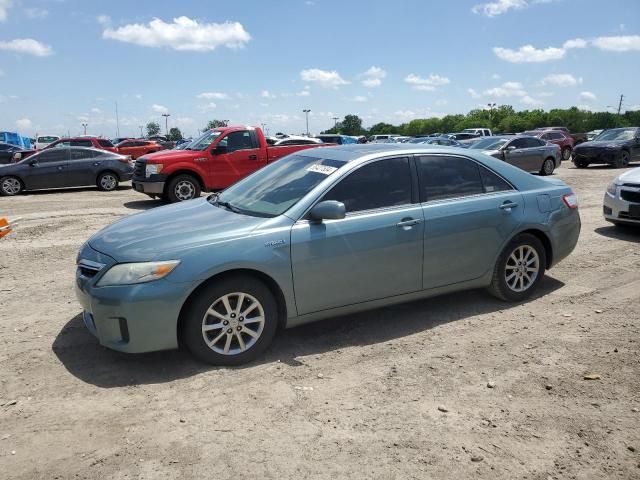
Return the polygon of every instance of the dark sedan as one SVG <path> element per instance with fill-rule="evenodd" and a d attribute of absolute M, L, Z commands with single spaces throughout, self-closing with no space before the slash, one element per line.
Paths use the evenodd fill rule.
<path fill-rule="evenodd" d="M 558 145 L 552 144 L 531 136 L 518 135 L 520 136 L 493 136 L 487 137 L 469 146 L 469 150 L 482 150 L 487 154 L 511 164 L 528 172 L 537 172 L 541 175 L 551 175 L 554 171 L 561 163 L 561 151 Z"/>
<path fill-rule="evenodd" d="M 34 190 L 95 185 L 102 191 L 111 191 L 116 189 L 120 181 L 131 180 L 133 165 L 129 157 L 98 149 L 78 147 L 47 149 L 34 154 L 20 162 L 8 165 L 0 166 L 0 195 L 7 196 L 16 195 L 25 190 Z"/>
<path fill-rule="evenodd" d="M 636 127 L 629 127 L 625 128 L 617 128 L 605 130 L 591 141 L 582 143 L 576 146 L 573 153 L 573 162 L 577 168 L 585 168 L 592 164 L 608 164 L 618 168 L 624 168 L 628 167 L 630 162 L 635 161 L 640 161 L 640 128 Z"/>
<path fill-rule="evenodd" d="M 6 143 L 0 142 L 0 164 L 7 164 L 12 163 L 15 152 L 23 150 L 18 146 Z"/>

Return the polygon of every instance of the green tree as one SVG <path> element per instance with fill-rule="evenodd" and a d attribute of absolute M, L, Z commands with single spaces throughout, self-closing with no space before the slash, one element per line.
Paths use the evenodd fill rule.
<path fill-rule="evenodd" d="M 369 135 L 390 134 L 396 134 L 400 131 L 399 127 L 393 125 L 388 123 L 381 122 L 373 125 L 369 130 Z"/>
<path fill-rule="evenodd" d="M 175 141 L 182 140 L 183 136 L 181 130 L 177 127 L 172 127 L 169 131 L 168 139 L 171 141 Z"/>
<path fill-rule="evenodd" d="M 345 116 L 343 120 L 340 124 L 340 130 L 342 134 L 355 136 L 364 134 L 365 132 L 362 126 L 362 119 L 356 115 L 350 114 Z"/>
<path fill-rule="evenodd" d="M 227 122 L 222 120 L 213 119 L 208 122 L 204 130 L 208 130 L 227 126 Z"/>
<path fill-rule="evenodd" d="M 161 130 L 160 127 L 159 123 L 155 122 L 150 122 L 146 124 L 147 135 L 148 137 L 159 134 Z"/>

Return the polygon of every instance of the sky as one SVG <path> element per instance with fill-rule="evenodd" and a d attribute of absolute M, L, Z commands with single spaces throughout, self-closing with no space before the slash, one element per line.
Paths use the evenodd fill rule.
<path fill-rule="evenodd" d="M 163 113 L 169 113 L 169 128 L 178 126 L 186 136 L 196 136 L 210 119 L 229 120 L 231 124 L 264 125 L 269 132 L 302 133 L 306 130 L 304 109 L 309 109 L 309 132 L 317 133 L 334 125 L 333 118 L 356 113 L 366 126 L 385 121 L 393 124 L 483 108 L 490 103 L 513 105 L 517 110 L 577 107 L 599 111 L 617 111 L 621 93 L 624 97 L 621 111 L 640 109 L 640 0 L 382 0 L 207 0 L 0 0 L 0 131 L 18 131 L 24 134 L 82 134 L 84 122 L 88 133 L 110 137 L 140 135 L 140 126 L 155 120 L 165 129 Z"/>

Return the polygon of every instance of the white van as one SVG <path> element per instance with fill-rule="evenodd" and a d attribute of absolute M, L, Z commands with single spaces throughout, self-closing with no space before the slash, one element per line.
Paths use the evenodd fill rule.
<path fill-rule="evenodd" d="M 35 148 L 36 150 L 40 150 L 44 148 L 50 144 L 51 143 L 60 139 L 61 138 L 60 136 L 52 135 L 39 135 L 36 139 Z"/>

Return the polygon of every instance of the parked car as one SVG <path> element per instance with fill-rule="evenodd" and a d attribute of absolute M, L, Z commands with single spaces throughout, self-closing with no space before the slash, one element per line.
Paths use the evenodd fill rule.
<path fill-rule="evenodd" d="M 307 145 L 323 143 L 321 139 L 317 138 L 310 137 L 294 136 L 288 136 L 288 137 L 276 140 L 273 144 L 275 146 L 300 145 Z"/>
<path fill-rule="evenodd" d="M 375 134 L 377 135 L 372 135 L 369 139 L 370 144 L 371 143 L 387 143 L 387 141 L 393 138 L 400 137 L 400 135 L 396 134 Z"/>
<path fill-rule="evenodd" d="M 133 137 L 118 137 L 112 140 L 113 145 L 116 145 L 124 141 L 129 140 L 133 140 Z"/>
<path fill-rule="evenodd" d="M 171 202 L 183 201 L 198 197 L 203 190 L 213 191 L 223 189 L 268 164 L 284 156 L 297 151 L 322 146 L 322 144 L 279 146 L 268 145 L 261 129 L 257 127 L 236 126 L 216 128 L 208 131 L 192 142 L 183 150 L 165 150 L 144 156 L 137 159 L 132 183 L 135 190 L 153 197 L 167 198 Z"/>
<path fill-rule="evenodd" d="M 6 143 L 0 143 L 0 164 L 7 164 L 12 163 L 15 153 L 23 150 L 18 146 Z"/>
<path fill-rule="evenodd" d="M 562 158 L 564 160 L 570 160 L 575 143 L 574 139 L 571 135 L 560 129 L 539 130 L 539 129 L 523 133 L 525 134 L 536 137 L 547 142 L 555 144 L 560 146 Z"/>
<path fill-rule="evenodd" d="M 603 202 L 603 212 L 605 220 L 610 222 L 617 226 L 630 225 L 640 226 L 640 168 L 636 168 L 619 175 L 607 188 Z"/>
<path fill-rule="evenodd" d="M 118 153 L 116 148 L 110 140 L 97 137 L 84 136 L 80 137 L 62 138 L 52 142 L 42 150 L 45 150 L 51 148 L 58 148 L 81 147 L 94 148 L 101 149 L 115 153 Z M 29 150 L 22 150 L 15 155 L 13 159 L 17 160 L 24 159 L 36 153 L 36 150 L 33 149 Z"/>
<path fill-rule="evenodd" d="M 355 144 L 359 142 L 354 137 L 345 135 L 335 134 L 321 134 L 314 137 L 320 139 L 323 143 L 336 144 Z"/>
<path fill-rule="evenodd" d="M 468 140 L 474 139 L 480 137 L 480 135 L 475 133 L 463 132 L 459 132 L 461 133 L 455 133 L 448 136 L 450 138 L 457 141 Z"/>
<path fill-rule="evenodd" d="M 325 318 L 451 292 L 484 287 L 501 300 L 521 302 L 532 296 L 543 280 L 545 271 L 570 254 L 577 243 L 580 227 L 577 199 L 569 186 L 557 179 L 541 179 L 478 152 L 421 146 L 353 145 L 297 152 L 267 166 L 219 194 L 126 217 L 95 234 L 79 249 L 75 287 L 86 327 L 105 347 L 131 353 L 178 348 L 179 338 L 196 357 L 211 364 L 236 365 L 253 360 L 266 349 L 279 327 L 287 328 Z"/>
<path fill-rule="evenodd" d="M 444 137 L 430 137 L 424 138 L 422 142 L 418 143 L 425 144 L 438 145 L 458 147 L 462 147 L 462 144 L 454 139 L 442 136 Z"/>
<path fill-rule="evenodd" d="M 62 137 L 55 135 L 40 135 L 36 137 L 35 142 L 35 150 L 40 150 L 46 147 L 53 142 L 58 140 Z"/>
<path fill-rule="evenodd" d="M 135 139 L 136 140 L 126 140 L 116 145 L 118 153 L 131 156 L 132 159 L 136 159 L 141 156 L 163 150 L 163 147 L 155 141 Z"/>
<path fill-rule="evenodd" d="M 23 191 L 67 187 L 96 185 L 100 190 L 109 191 L 116 189 L 120 181 L 130 180 L 134 166 L 127 157 L 100 149 L 77 147 L 68 148 L 48 148 L 40 151 L 16 163 L 0 167 L 0 195 L 9 196 L 17 195 Z"/>
<path fill-rule="evenodd" d="M 635 161 L 640 161 L 640 127 L 628 127 L 626 128 L 617 128 L 605 130 L 591 141 L 580 144 L 575 147 L 573 155 L 573 162 L 577 168 L 585 168 L 592 164 L 608 164 L 617 168 L 624 168 L 628 167 L 630 162 Z"/>
<path fill-rule="evenodd" d="M 560 166 L 562 160 L 560 146 L 553 144 L 547 144 L 546 142 L 531 136 L 522 136 L 493 136 L 477 142 L 469 146 L 469 150 L 482 150 L 487 154 L 504 161 L 517 167 L 529 172 L 536 172 L 542 175 L 551 175 L 556 168 Z"/>
<path fill-rule="evenodd" d="M 534 130 L 541 131 L 546 131 L 550 130 L 561 131 L 574 140 L 574 146 L 589 140 L 586 133 L 571 133 L 567 127 L 541 127 Z"/>
<path fill-rule="evenodd" d="M 469 128 L 463 129 L 461 133 L 467 133 L 479 136 L 492 136 L 493 134 L 491 130 L 492 129 L 485 128 L 479 127 L 481 128 L 475 127 L 477 128 Z"/>
<path fill-rule="evenodd" d="M 586 133 L 586 141 L 590 141 L 594 139 L 601 133 L 605 130 L 601 129 L 595 129 L 597 130 L 593 130 Z"/>

